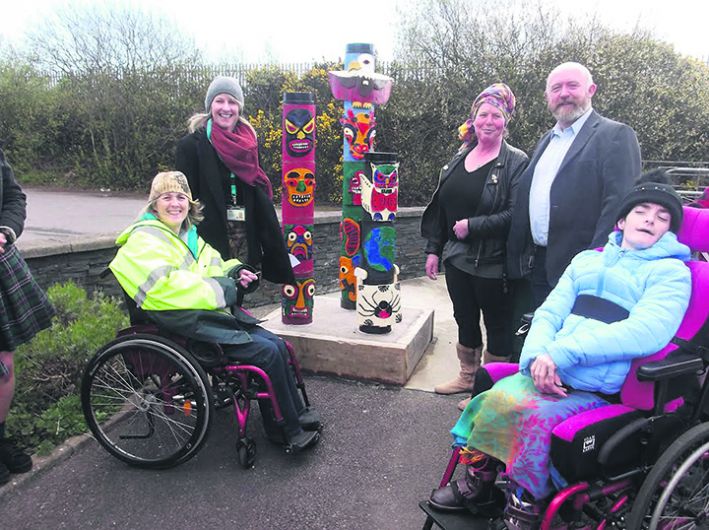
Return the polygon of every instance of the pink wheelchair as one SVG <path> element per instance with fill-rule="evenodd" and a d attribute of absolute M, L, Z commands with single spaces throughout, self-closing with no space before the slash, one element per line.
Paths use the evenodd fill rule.
<path fill-rule="evenodd" d="M 258 400 L 265 426 L 277 440 L 282 440 L 285 453 L 294 451 L 286 441 L 283 417 L 269 377 L 260 367 L 224 361 L 220 345 L 189 340 L 163 331 L 149 321 L 131 298 L 125 295 L 131 326 L 118 332 L 117 338 L 100 349 L 89 362 L 83 375 L 81 386 L 82 409 L 88 426 L 96 439 L 110 454 L 131 465 L 146 468 L 166 468 L 186 462 L 201 449 L 206 440 L 215 409 L 232 405 L 237 425 L 236 451 L 240 464 L 247 469 L 255 465 L 256 445 L 246 434 L 252 401 Z M 310 406 L 298 361 L 291 345 L 287 343 L 292 368 L 305 405 Z"/>
<path fill-rule="evenodd" d="M 688 262 L 692 275 L 692 293 L 689 307 L 674 339 L 660 352 L 634 362 L 620 393 L 620 401 L 573 417 L 558 425 L 552 433 L 551 463 L 569 485 L 558 491 L 548 504 L 542 518 L 540 530 L 625 528 L 632 530 L 709 529 L 709 314 L 709 263 L 702 261 Z M 696 251 L 709 251 L 709 211 L 685 207 L 685 217 L 679 239 Z M 425 500 L 418 505 L 428 514 L 423 529 L 431 529 L 434 524 L 445 530 L 461 528 L 486 529 L 495 522 L 468 514 L 435 511 Z M 496 381 L 517 372 L 517 365 L 495 362 L 478 371 L 473 394 L 488 390 Z M 458 463 L 460 447 L 455 447 L 440 483 L 441 488 L 451 481 Z"/>

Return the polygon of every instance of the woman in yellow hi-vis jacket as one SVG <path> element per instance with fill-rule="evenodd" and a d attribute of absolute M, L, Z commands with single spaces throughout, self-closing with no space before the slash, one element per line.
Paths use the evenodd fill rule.
<path fill-rule="evenodd" d="M 313 445 L 319 440 L 319 417 L 313 409 L 305 407 L 296 388 L 293 375 L 288 365 L 288 352 L 285 344 L 279 337 L 257 325 L 259 321 L 234 305 L 237 299 L 237 286 L 248 291 L 257 288 L 258 278 L 253 269 L 236 259 L 223 261 L 219 253 L 197 235 L 196 225 L 201 219 L 201 205 L 193 200 L 186 177 L 179 171 L 159 173 L 153 180 L 148 204 L 139 220 L 126 229 L 117 239 L 118 253 L 109 266 L 123 289 L 146 315 L 161 328 L 193 339 L 220 344 L 226 356 L 230 359 L 255 365 L 265 370 L 271 379 L 285 422 L 286 435 L 295 452 Z"/>

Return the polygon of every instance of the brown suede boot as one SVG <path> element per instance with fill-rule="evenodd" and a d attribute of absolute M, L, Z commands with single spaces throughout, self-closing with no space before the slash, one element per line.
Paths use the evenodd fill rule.
<path fill-rule="evenodd" d="M 482 347 L 474 348 L 469 348 L 457 343 L 456 348 L 457 354 L 460 364 L 460 370 L 459 374 L 455 379 L 435 387 L 434 392 L 447 395 L 471 391 L 473 387 L 474 377 L 480 365 L 482 351 Z"/>
<path fill-rule="evenodd" d="M 490 363 L 499 362 L 510 362 L 509 357 L 503 357 L 494 355 L 485 350 L 483 353 L 483 361 L 482 365 L 484 366 Z M 464 411 L 467 406 L 470 402 L 472 398 L 468 397 L 460 401 L 457 406 L 458 410 Z"/>
<path fill-rule="evenodd" d="M 485 350 L 483 354 L 483 366 L 492 363 L 500 362 L 509 363 L 510 361 L 510 357 L 504 357 L 491 354 L 489 351 Z"/>

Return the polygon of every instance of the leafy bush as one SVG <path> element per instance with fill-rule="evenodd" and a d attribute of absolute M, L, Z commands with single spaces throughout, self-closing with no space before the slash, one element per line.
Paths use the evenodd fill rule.
<path fill-rule="evenodd" d="M 554 66 L 568 59 L 588 64 L 599 88 L 592 104 L 603 115 L 631 125 L 638 135 L 644 160 L 682 160 L 699 162 L 709 160 L 709 66 L 675 52 L 672 47 L 641 32 L 619 34 L 594 24 L 557 31 L 545 11 L 497 20 L 469 14 L 462 24 L 453 19 L 446 26 L 438 18 L 452 16 L 448 4 L 464 10 L 468 3 L 457 0 L 417 0 L 423 9 L 404 25 L 404 44 L 396 62 L 377 65 L 377 70 L 395 79 L 390 101 L 377 110 L 377 150 L 398 152 L 401 165 L 401 206 L 425 205 L 436 185 L 439 171 L 458 148 L 457 127 L 466 119 L 475 96 L 492 82 L 507 82 L 518 98 L 507 141 L 531 154 L 537 140 L 554 124 L 543 97 L 546 75 Z M 245 113 L 259 135 L 261 164 L 273 184 L 276 203 L 281 197 L 281 102 L 284 91 L 309 91 L 317 96 L 316 198 L 319 204 L 340 203 L 342 175 L 342 103 L 332 99 L 326 72 L 342 68 L 341 63 L 318 63 L 299 74 L 277 66 L 204 65 L 199 58 L 162 63 L 144 62 L 136 67 L 85 69 L 51 77 L 41 75 L 32 57 L 0 61 L 0 136 L 20 181 L 74 187 L 146 190 L 155 172 L 173 167 L 175 144 L 186 132 L 186 119 L 201 108 L 207 86 L 215 75 L 232 75 L 242 80 L 245 96 Z M 487 27 L 497 27 L 495 35 L 488 35 Z M 679 79 L 683 90 L 675 89 Z"/>
<path fill-rule="evenodd" d="M 65 439 L 86 430 L 81 409 L 79 393 L 82 373 L 88 361 L 97 349 L 113 339 L 117 330 L 127 325 L 127 317 L 116 300 L 99 293 L 91 297 L 80 287 L 72 282 L 50 286 L 47 292 L 50 301 L 54 304 L 57 314 L 52 326 L 36 335 L 32 341 L 18 348 L 15 356 L 16 378 L 16 393 L 8 423 L 8 429 L 26 445 L 41 452 L 47 451 Z"/>

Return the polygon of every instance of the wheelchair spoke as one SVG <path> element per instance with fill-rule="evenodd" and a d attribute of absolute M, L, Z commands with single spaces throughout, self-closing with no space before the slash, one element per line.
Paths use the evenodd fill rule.
<path fill-rule="evenodd" d="M 151 413 L 152 416 L 163 420 L 169 434 L 168 438 L 172 438 L 173 441 L 178 444 L 182 444 L 191 434 L 193 430 L 192 426 L 189 424 L 183 424 L 174 420 L 172 420 L 163 415 L 159 414 Z"/>
<path fill-rule="evenodd" d="M 82 402 L 89 425 L 97 440 L 114 455 L 130 463 L 144 467 L 162 467 L 175 464 L 191 456 L 204 440 L 208 425 L 211 394 L 205 384 L 206 377 L 197 364 L 187 364 L 188 354 L 178 352 L 175 345 L 166 346 L 150 338 L 135 341 L 132 337 L 123 348 L 119 339 L 115 348 L 108 347 L 104 355 L 97 354 L 96 367 L 87 371 L 82 387 Z"/>
<path fill-rule="evenodd" d="M 112 371 L 103 373 L 104 377 L 106 378 L 105 387 L 111 389 L 115 392 L 119 392 L 117 386 L 126 391 L 137 396 L 139 395 L 134 385 L 130 384 L 127 378 L 122 375 L 115 366 L 107 366 L 106 369 L 110 369 Z M 130 372 L 125 364 L 123 364 L 123 372 L 130 375 Z M 110 383 L 116 383 L 113 385 Z"/>
<path fill-rule="evenodd" d="M 707 493 L 709 486 L 706 482 L 709 469 L 701 469 L 706 465 L 705 456 L 709 448 L 709 441 L 692 451 L 677 467 L 673 469 L 665 488 L 659 498 L 650 520 L 650 528 L 673 529 L 696 528 L 696 522 L 700 520 L 707 522 Z"/>

